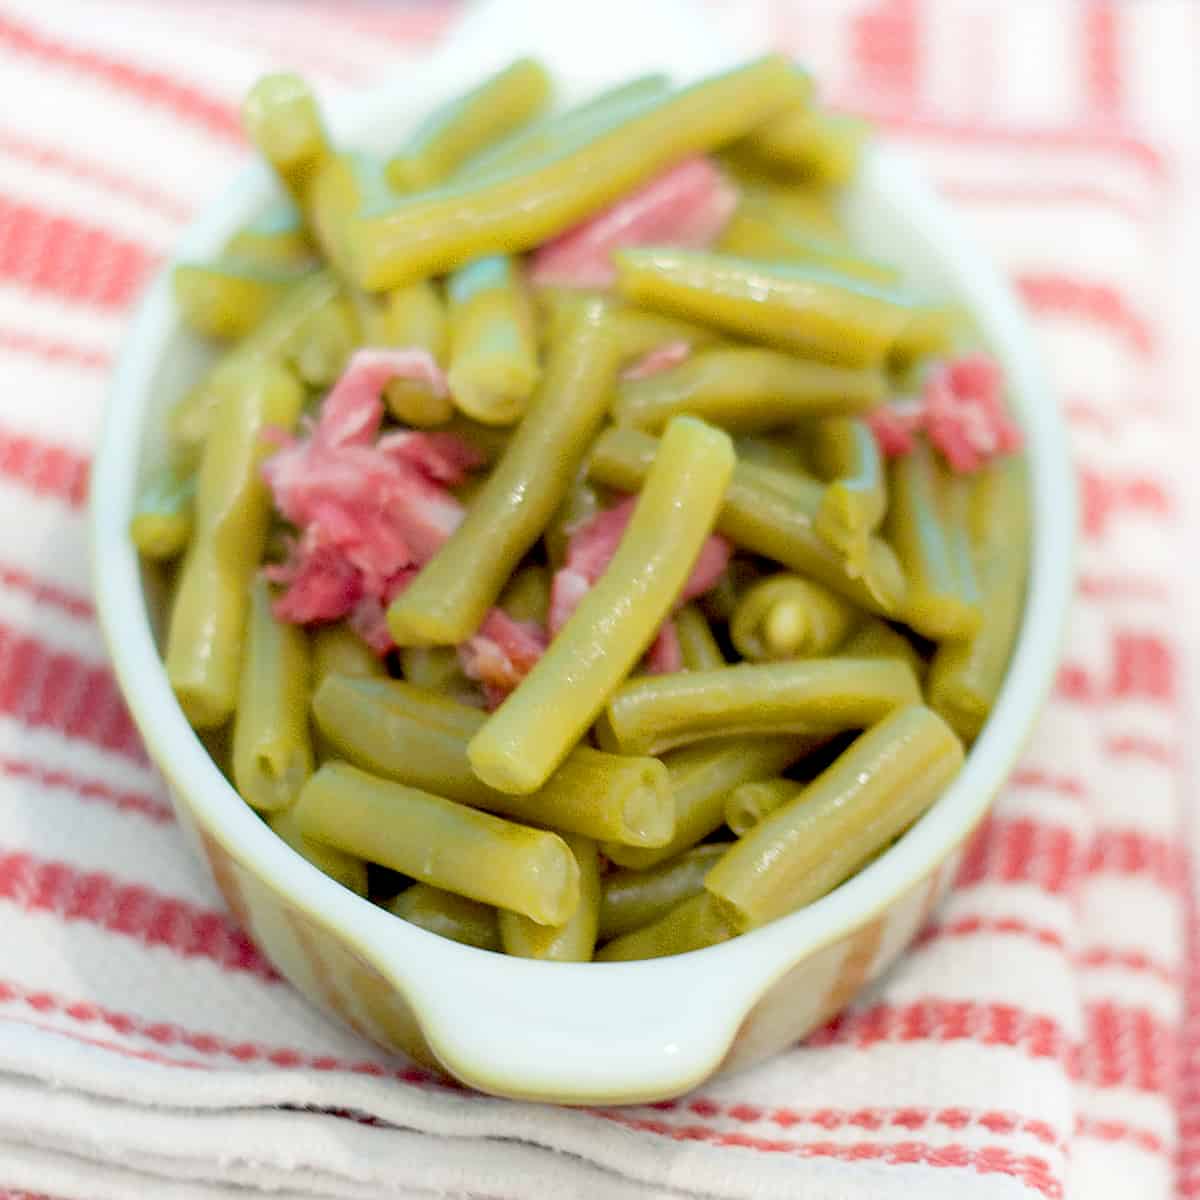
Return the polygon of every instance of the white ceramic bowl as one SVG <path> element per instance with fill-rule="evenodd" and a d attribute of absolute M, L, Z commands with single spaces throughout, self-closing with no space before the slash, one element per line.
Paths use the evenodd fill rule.
<path fill-rule="evenodd" d="M 794 1041 L 843 1005 L 902 951 L 950 880 L 962 845 L 1014 764 L 1052 679 L 1071 588 L 1074 494 L 1064 428 L 1024 317 L 1006 282 L 908 161 L 885 144 L 872 148 L 846 204 L 847 219 L 865 249 L 904 267 L 913 279 L 965 304 L 1008 373 L 1014 406 L 1027 433 L 1035 515 L 1028 605 L 1003 694 L 962 772 L 928 814 L 888 852 L 836 891 L 800 912 L 726 944 L 675 958 L 620 964 L 549 964 L 478 952 L 410 926 L 331 882 L 277 839 L 233 791 L 193 734 L 173 697 L 154 641 L 152 609 L 127 530 L 140 482 L 163 455 L 163 414 L 204 367 L 206 353 L 179 328 L 164 272 L 151 287 L 127 333 L 93 474 L 91 515 L 97 603 L 119 682 L 152 757 L 166 776 L 184 826 L 192 831 L 228 901 L 267 954 L 315 1003 L 383 1044 L 408 1051 L 478 1088 L 503 1095 L 579 1103 L 653 1100 L 679 1094 L 718 1070 L 755 1061 Z M 380 89 L 331 105 L 331 125 L 345 142 L 384 150 L 427 108 L 518 52 L 537 53 L 557 72 L 568 101 L 639 71 L 663 67 L 684 78 L 725 64 L 722 49 L 681 29 L 673 5 L 649 6 L 663 37 L 644 27 L 635 49 L 621 45 L 600 7 L 534 5 L 540 22 L 535 31 L 511 3 L 487 7 L 445 52 Z M 204 257 L 261 206 L 272 190 L 266 172 L 254 166 L 184 235 L 180 257 Z"/>

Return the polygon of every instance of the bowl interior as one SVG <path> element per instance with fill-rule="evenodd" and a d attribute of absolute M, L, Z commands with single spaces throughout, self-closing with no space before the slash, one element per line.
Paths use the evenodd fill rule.
<path fill-rule="evenodd" d="M 910 280 L 966 307 L 1009 374 L 1013 406 L 1027 433 L 1035 518 L 1028 604 L 1003 694 L 960 775 L 935 806 L 900 842 L 852 880 L 810 907 L 732 942 L 678 958 L 626 964 L 547 964 L 475 952 L 407 925 L 332 883 L 278 840 L 238 797 L 191 732 L 170 690 L 153 641 L 154 611 L 126 530 L 141 482 L 163 462 L 166 412 L 206 368 L 212 354 L 184 332 L 174 314 L 165 273 L 153 283 L 128 333 L 93 474 L 92 533 L 98 608 L 119 681 L 155 761 L 198 821 L 250 870 L 293 903 L 335 930 L 406 992 L 434 1048 L 456 1072 L 513 1094 L 570 1096 L 587 1079 L 586 1097 L 677 1092 L 713 1070 L 754 999 L 789 967 L 872 916 L 930 872 L 978 821 L 1012 765 L 1050 683 L 1070 592 L 1074 499 L 1064 428 L 1025 319 L 1008 286 L 902 154 L 882 143 L 873 146 L 844 202 L 848 224 L 865 251 L 900 265 Z M 330 105 L 330 123 L 339 141 L 384 152 L 433 104 L 513 56 L 509 43 L 472 37 L 403 79 Z M 590 53 L 588 39 L 566 29 L 542 29 L 543 44 L 520 47 L 545 59 L 562 79 L 561 97 L 568 102 L 639 71 L 663 67 L 652 38 L 639 38 L 641 60 Z M 274 194 L 268 173 L 254 164 L 180 241 L 178 259 L 209 256 Z M 666 65 L 682 79 L 722 66 L 720 49 L 694 49 Z M 704 987 L 721 979 L 720 995 Z"/>

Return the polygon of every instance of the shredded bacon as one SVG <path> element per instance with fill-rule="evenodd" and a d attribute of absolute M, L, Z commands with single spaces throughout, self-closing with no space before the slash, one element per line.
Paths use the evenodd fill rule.
<path fill-rule="evenodd" d="M 955 471 L 965 473 L 977 470 L 992 458 L 1019 450 L 1022 445 L 1021 431 L 1009 417 L 1004 402 L 1003 376 L 998 363 L 987 354 L 973 353 L 937 365 L 928 376 L 923 394 L 925 423 L 929 439 Z"/>
<path fill-rule="evenodd" d="M 539 623 L 515 621 L 502 609 L 494 607 L 488 613 L 476 634 L 458 647 L 458 655 L 464 674 L 482 684 L 489 709 L 495 708 L 521 681 L 545 651 L 549 639 Z"/>
<path fill-rule="evenodd" d="M 692 346 L 686 340 L 678 339 L 667 342 L 650 351 L 622 372 L 622 379 L 631 381 L 650 377 L 679 365 L 689 358 Z"/>
<path fill-rule="evenodd" d="M 895 402 L 882 405 L 867 414 L 866 419 L 885 458 L 901 457 L 912 451 L 915 437 L 923 425 L 924 416 L 922 404 L 918 402 Z"/>
<path fill-rule="evenodd" d="M 684 670 L 682 648 L 674 620 L 667 620 L 661 627 L 655 640 L 645 658 L 645 664 L 648 672 L 652 674 L 667 674 L 674 673 Z"/>
<path fill-rule="evenodd" d="M 575 287 L 608 287 L 616 280 L 611 254 L 622 247 L 659 244 L 701 249 L 713 242 L 733 214 L 738 198 L 736 190 L 707 158 L 694 157 L 677 164 L 635 192 L 619 200 L 586 221 L 556 237 L 534 252 L 530 276 L 536 284 Z"/>
<path fill-rule="evenodd" d="M 382 653 L 391 646 L 385 625 L 376 613 L 421 564 L 427 561 L 462 520 L 462 507 L 445 486 L 459 482 L 483 460 L 474 447 L 451 434 L 401 431 L 377 437 L 383 413 L 381 390 L 394 378 L 421 379 L 435 389 L 444 388 L 444 377 L 427 351 L 366 349 L 357 351 L 324 401 L 316 421 L 299 437 L 277 436 L 280 449 L 263 463 L 262 472 L 281 515 L 300 530 L 285 563 L 268 568 L 268 577 L 286 586 L 274 609 L 280 619 L 298 623 L 332 620 L 351 615 L 368 641 Z"/>

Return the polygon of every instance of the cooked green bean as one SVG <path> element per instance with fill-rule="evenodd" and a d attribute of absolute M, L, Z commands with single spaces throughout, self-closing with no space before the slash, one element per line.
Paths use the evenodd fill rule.
<path fill-rule="evenodd" d="M 707 893 L 701 893 L 679 903 L 655 922 L 610 941 L 596 955 L 596 961 L 616 961 L 649 959 L 694 951 L 728 940 L 737 932 Z"/>
<path fill-rule="evenodd" d="M 360 343 L 358 320 L 354 306 L 347 295 L 336 296 L 324 309 L 312 312 L 297 333 L 289 354 L 296 371 L 307 385 L 316 389 L 325 389 L 332 385 L 342 372 L 352 352 Z"/>
<path fill-rule="evenodd" d="M 302 789 L 295 811 L 304 836 L 408 875 L 429 884 L 484 903 L 521 912 L 543 925 L 561 925 L 573 914 L 579 899 L 579 869 L 573 855 L 558 835 L 511 822 L 392 781 L 377 778 L 344 763 L 325 763 Z"/>
<path fill-rule="evenodd" d="M 262 77 L 251 90 L 242 108 L 243 122 L 250 140 L 274 169 L 295 200 L 302 203 L 313 171 L 329 152 L 329 144 L 316 102 L 308 85 L 296 75 L 281 73 Z"/>
<path fill-rule="evenodd" d="M 633 362 L 660 347 L 671 342 L 685 342 L 693 353 L 716 344 L 721 338 L 714 330 L 697 324 L 625 306 L 615 306 L 612 318 L 623 361 Z"/>
<path fill-rule="evenodd" d="M 736 458 L 726 434 L 692 418 L 676 417 L 668 424 L 625 533 L 610 564 L 538 661 L 470 743 L 467 754 L 478 776 L 500 789 L 527 793 L 541 786 L 598 715 L 611 694 L 642 656 L 675 602 L 712 527 Z"/>
<path fill-rule="evenodd" d="M 485 785 L 472 771 L 465 752 L 469 739 L 484 725 L 486 714 L 398 681 L 330 676 L 313 695 L 313 713 L 319 729 L 346 759 L 376 774 L 444 795 L 456 802 L 493 811 L 515 819 L 597 838 L 644 846 L 664 845 L 674 831 L 674 812 L 666 768 L 655 758 L 611 755 L 582 745 L 576 748 L 540 791 L 527 795 L 509 795 Z"/>
<path fill-rule="evenodd" d="M 474 419 L 490 425 L 511 425 L 523 415 L 540 374 L 531 308 L 518 265 L 508 256 L 498 255 L 479 259 L 457 270 L 448 280 L 449 360 L 448 385 L 456 407 Z"/>
<path fill-rule="evenodd" d="M 579 866 L 580 886 L 579 903 L 570 918 L 560 926 L 540 925 L 514 912 L 501 912 L 499 919 L 500 936 L 505 954 L 548 961 L 585 962 L 592 959 L 597 937 L 600 902 L 600 880 L 597 848 L 594 841 L 569 834 L 565 839 Z"/>
<path fill-rule="evenodd" d="M 975 562 L 986 618 L 972 638 L 944 641 L 933 658 L 928 681 L 929 702 L 967 742 L 979 735 L 1003 683 L 1012 646 L 1020 621 L 1026 583 L 1028 546 L 1027 485 L 1021 460 L 1009 459 L 989 465 L 975 480 L 971 500 L 971 521 Z"/>
<path fill-rule="evenodd" d="M 202 459 L 197 483 L 194 537 L 183 562 L 169 624 L 165 657 L 168 677 L 185 714 L 198 729 L 222 724 L 233 712 L 236 705 L 251 582 L 261 563 L 271 508 L 270 496 L 259 475 L 259 464 L 271 448 L 261 440 L 265 428 L 292 429 L 299 415 L 304 393 L 293 375 L 277 365 L 260 364 L 250 367 L 224 388 Z"/>
<path fill-rule="evenodd" d="M 536 565 L 529 565 L 517 571 L 501 595 L 499 604 L 514 620 L 535 622 L 544 626 L 548 615 L 551 582 L 548 568 Z"/>
<path fill-rule="evenodd" d="M 918 678 L 923 678 L 926 665 L 910 640 L 904 635 L 881 619 L 874 617 L 865 617 L 838 649 L 839 655 L 850 658 L 895 658 L 908 663 Z"/>
<path fill-rule="evenodd" d="M 461 164 L 535 117 L 549 102 L 551 91 L 550 78 L 542 65 L 529 58 L 520 58 L 473 90 L 442 106 L 426 119 L 409 139 L 403 150 L 388 162 L 387 173 L 392 186 L 406 192 L 430 188 L 453 174 Z"/>
<path fill-rule="evenodd" d="M 712 843 L 698 846 L 647 870 L 618 870 L 606 875 L 602 881 L 599 921 L 599 939 L 606 941 L 657 921 L 680 902 L 703 891 L 703 882 L 707 872 L 728 847 L 728 843 Z"/>
<path fill-rule="evenodd" d="M 171 276 L 174 299 L 184 323 L 193 331 L 205 337 L 227 340 L 241 338 L 256 328 L 298 282 L 313 270 L 311 264 L 289 265 L 269 265 L 225 259 L 207 263 L 180 263 L 173 268 Z"/>
<path fill-rule="evenodd" d="M 604 852 L 614 863 L 627 868 L 644 869 L 675 858 L 718 829 L 724 820 L 724 798 L 731 789 L 748 780 L 767 777 L 777 773 L 801 758 L 812 748 L 812 740 L 793 736 L 756 736 L 724 738 L 672 752 L 663 759 L 669 781 L 674 813 L 674 834 L 669 841 L 657 847 L 634 847 L 612 843 L 604 844 Z"/>
<path fill-rule="evenodd" d="M 294 348 L 301 344 L 313 319 L 331 310 L 340 296 L 340 286 L 332 272 L 320 271 L 296 286 L 272 313 L 248 336 L 219 360 L 197 388 L 193 389 L 168 414 L 168 436 L 173 461 L 183 470 L 198 463 L 223 392 L 238 388 L 248 368 L 267 362 L 287 363 Z"/>
<path fill-rule="evenodd" d="M 725 799 L 724 808 L 725 823 L 734 834 L 741 837 L 771 813 L 803 791 L 807 784 L 781 776 L 770 779 L 753 781 L 740 785 L 729 793 Z"/>
<path fill-rule="evenodd" d="M 596 515 L 604 506 L 600 491 L 586 478 L 586 470 L 582 468 L 568 490 L 565 498 L 548 525 L 543 538 L 549 560 L 555 568 L 562 566 L 565 560 L 571 535 L 580 527 Z"/>
<path fill-rule="evenodd" d="M 393 914 L 442 937 L 484 950 L 501 951 L 501 945 L 497 910 L 490 906 L 424 883 L 416 883 L 405 889 L 387 907 Z"/>
<path fill-rule="evenodd" d="M 617 364 L 614 342 L 600 306 L 587 306 L 578 312 L 569 332 L 553 349 L 526 415 L 455 532 L 390 607 L 387 622 L 398 645 L 455 644 L 474 634 L 520 560 L 536 541 L 563 500 L 605 412 Z"/>
<path fill-rule="evenodd" d="M 373 156 L 357 152 L 326 154 L 314 167 L 304 194 L 304 212 L 311 231 L 325 258 L 344 278 L 347 266 L 345 241 L 349 223 L 363 212 L 386 207 L 396 199 L 387 183 L 382 163 Z"/>
<path fill-rule="evenodd" d="M 966 535 L 961 513 L 947 513 L 944 483 L 930 447 L 920 439 L 911 452 L 892 461 L 889 481 L 890 505 L 884 529 L 903 566 L 910 588 L 901 618 L 916 631 L 932 639 L 971 637 L 980 627 L 982 614 L 977 587 L 960 547 Z"/>
<path fill-rule="evenodd" d="M 647 111 L 524 171 L 453 184 L 439 191 L 403 201 L 389 211 L 360 217 L 352 228 L 349 242 L 355 280 L 365 289 L 378 290 L 449 270 L 486 254 L 523 252 L 587 217 L 684 157 L 727 143 L 777 111 L 793 94 L 794 83 L 785 60 L 774 55 L 671 95 Z"/>
<path fill-rule="evenodd" d="M 181 475 L 167 466 L 151 478 L 139 494 L 136 511 L 130 526 L 131 538 L 140 555 L 152 560 L 167 560 L 175 558 L 185 550 L 192 536 L 194 517 L 195 475 Z"/>
<path fill-rule="evenodd" d="M 304 836 L 299 826 L 294 807 L 272 813 L 266 819 L 269 826 L 286 844 L 325 874 L 359 896 L 367 896 L 367 867 L 363 860 Z"/>
<path fill-rule="evenodd" d="M 236 789 L 251 806 L 264 813 L 289 808 L 313 770 L 313 752 L 308 725 L 307 700 L 310 681 L 310 665 L 307 638 L 299 626 L 277 621 L 271 611 L 272 596 L 266 582 L 260 578 L 251 587 L 244 653 L 233 729 L 232 766 Z"/>
<path fill-rule="evenodd" d="M 828 482 L 813 524 L 815 532 L 860 569 L 866 569 L 870 537 L 881 525 L 887 509 L 887 492 L 885 467 L 874 434 L 865 421 L 843 417 L 834 417 L 813 423 L 810 442 L 817 469 Z"/>
<path fill-rule="evenodd" d="M 620 294 L 635 304 L 687 319 L 701 320 L 758 343 L 848 366 L 880 366 L 921 310 L 916 300 L 898 289 L 889 289 L 804 263 L 770 263 L 714 253 L 666 248 L 624 249 L 614 253 Z"/>
<path fill-rule="evenodd" d="M 239 229 L 226 243 L 223 249 L 223 257 L 253 263 L 276 265 L 298 264 L 312 259 L 314 248 L 308 237 L 298 208 L 289 200 L 281 198 L 273 201 L 255 218 Z"/>
<path fill-rule="evenodd" d="M 431 281 L 424 280 L 387 292 L 384 299 L 381 325 L 386 345 L 425 349 L 439 364 L 445 360 L 448 344 L 448 334 L 445 305 L 438 288 Z M 435 393 L 422 381 L 394 379 L 385 386 L 384 399 L 391 414 L 405 424 L 420 427 L 442 425 L 451 418 L 453 407 L 449 396 Z"/>
<path fill-rule="evenodd" d="M 869 129 L 868 124 L 857 117 L 798 106 L 786 110 L 754 129 L 745 139 L 744 148 L 774 167 L 790 170 L 821 186 L 833 187 L 845 185 L 855 173 Z"/>
<path fill-rule="evenodd" d="M 758 664 L 743 663 L 706 672 L 689 672 L 632 679 L 617 690 L 606 707 L 605 717 L 598 728 L 601 744 L 624 753 L 651 753 L 707 738 L 737 734 L 771 734 L 823 735 L 867 727 L 900 706 L 920 701 L 920 690 L 912 670 L 900 661 L 829 658 Z"/>
<path fill-rule="evenodd" d="M 688 604 L 675 613 L 674 622 L 684 664 L 686 670 L 694 671 L 709 670 L 725 665 L 725 659 L 713 635 L 707 619 L 694 604 Z"/>
<path fill-rule="evenodd" d="M 710 872 L 704 885 L 737 929 L 755 928 L 816 900 L 840 884 L 931 806 L 962 763 L 962 744 L 943 720 L 929 709 L 916 705 L 899 709 L 860 736 L 837 760 L 805 789 L 738 840 Z"/>
<path fill-rule="evenodd" d="M 778 431 L 773 435 L 742 434 L 734 438 L 739 462 L 770 468 L 774 471 L 804 477 L 811 477 L 811 467 L 807 456 L 796 439 L 782 434 Z"/>
<path fill-rule="evenodd" d="M 805 360 L 767 349 L 734 348 L 709 350 L 691 357 L 680 365 L 646 378 L 621 381 L 611 410 L 616 423 L 659 432 L 671 417 L 685 413 L 702 418 L 733 432 L 760 431 L 814 416 L 843 415 L 866 411 L 878 405 L 884 394 L 885 378 L 879 370 L 854 369 Z"/>
<path fill-rule="evenodd" d="M 438 646 L 434 647 L 406 647 L 398 651 L 403 679 L 419 688 L 441 695 L 460 704 L 478 706 L 482 701 L 478 688 L 463 672 L 456 647 Z"/>
<path fill-rule="evenodd" d="M 730 637 L 742 658 L 755 662 L 827 655 L 842 641 L 853 623 L 856 613 L 849 603 L 826 588 L 807 579 L 787 573 L 779 573 L 756 582 L 743 594 L 730 622 Z"/>
<path fill-rule="evenodd" d="M 717 521 L 717 529 L 739 545 L 820 582 L 869 612 L 885 615 L 898 614 L 904 602 L 907 584 L 894 552 L 884 540 L 873 537 L 869 543 L 867 571 L 856 575 L 846 561 L 813 531 L 813 521 L 819 506 L 820 488 L 816 489 L 817 502 L 809 509 L 773 486 L 771 474 L 752 463 L 738 462 Z M 596 441 L 589 460 L 589 475 L 596 481 L 626 491 L 637 491 L 657 450 L 657 439 L 634 429 L 608 429 Z"/>
<path fill-rule="evenodd" d="M 779 225 L 819 239 L 828 244 L 849 249 L 850 243 L 836 207 L 834 192 L 793 180 L 781 180 L 778 175 L 764 168 L 761 162 L 731 147 L 720 153 L 717 159 L 723 171 L 738 184 L 744 206 L 748 202 L 749 209 Z"/>
<path fill-rule="evenodd" d="M 384 664 L 357 633 L 344 624 L 322 626 L 312 631 L 310 642 L 311 674 L 311 690 L 315 693 L 325 678 L 332 674 L 365 677 L 380 677 L 386 675 Z"/>

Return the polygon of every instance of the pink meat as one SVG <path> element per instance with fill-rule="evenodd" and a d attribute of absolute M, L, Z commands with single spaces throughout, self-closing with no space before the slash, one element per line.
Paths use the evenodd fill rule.
<path fill-rule="evenodd" d="M 537 284 L 579 287 L 608 287 L 616 280 L 611 254 L 624 247 L 658 244 L 700 249 L 709 245 L 719 234 L 737 207 L 737 191 L 707 158 L 693 157 L 676 165 L 624 198 L 540 247 L 532 257 L 531 277 Z"/>
<path fill-rule="evenodd" d="M 963 473 L 975 471 L 993 458 L 1019 450 L 1023 442 L 1021 431 L 1010 418 L 1005 406 L 1003 375 L 998 363 L 987 354 L 973 353 L 937 365 L 927 377 L 923 394 L 925 427 L 930 440 L 954 470 Z"/>
<path fill-rule="evenodd" d="M 631 381 L 650 377 L 679 365 L 687 359 L 691 352 L 690 342 L 680 339 L 667 342 L 650 351 L 622 372 L 622 379 Z"/>
<path fill-rule="evenodd" d="M 384 410 L 379 393 L 394 378 L 420 378 L 435 387 L 445 385 L 437 366 L 424 350 L 358 350 L 322 405 L 317 420 L 302 437 L 279 437 L 280 449 L 263 463 L 262 471 L 280 514 L 301 532 L 284 564 L 270 569 L 270 578 L 286 586 L 275 607 L 279 618 L 300 623 L 337 619 L 385 603 L 390 591 L 434 554 L 462 519 L 462 507 L 444 485 L 460 481 L 482 460 L 474 447 L 449 434 L 398 432 L 376 439 Z M 385 649 L 377 622 L 370 641 Z M 371 626 L 366 616 L 359 616 L 360 625 Z"/>
<path fill-rule="evenodd" d="M 521 681 L 541 656 L 549 641 L 540 624 L 513 620 L 503 609 L 493 607 L 488 613 L 476 634 L 458 647 L 458 657 L 464 673 L 482 684 L 489 708 L 495 708 Z"/>
<path fill-rule="evenodd" d="M 882 454 L 887 458 L 901 457 L 911 452 L 916 435 L 922 427 L 924 419 L 923 406 L 919 403 L 894 402 L 882 405 L 869 413 L 865 418 L 873 433 Z"/>
<path fill-rule="evenodd" d="M 682 649 L 675 622 L 669 619 L 661 627 L 655 640 L 645 658 L 646 670 L 652 674 L 669 674 L 679 672 L 684 669 Z"/>

